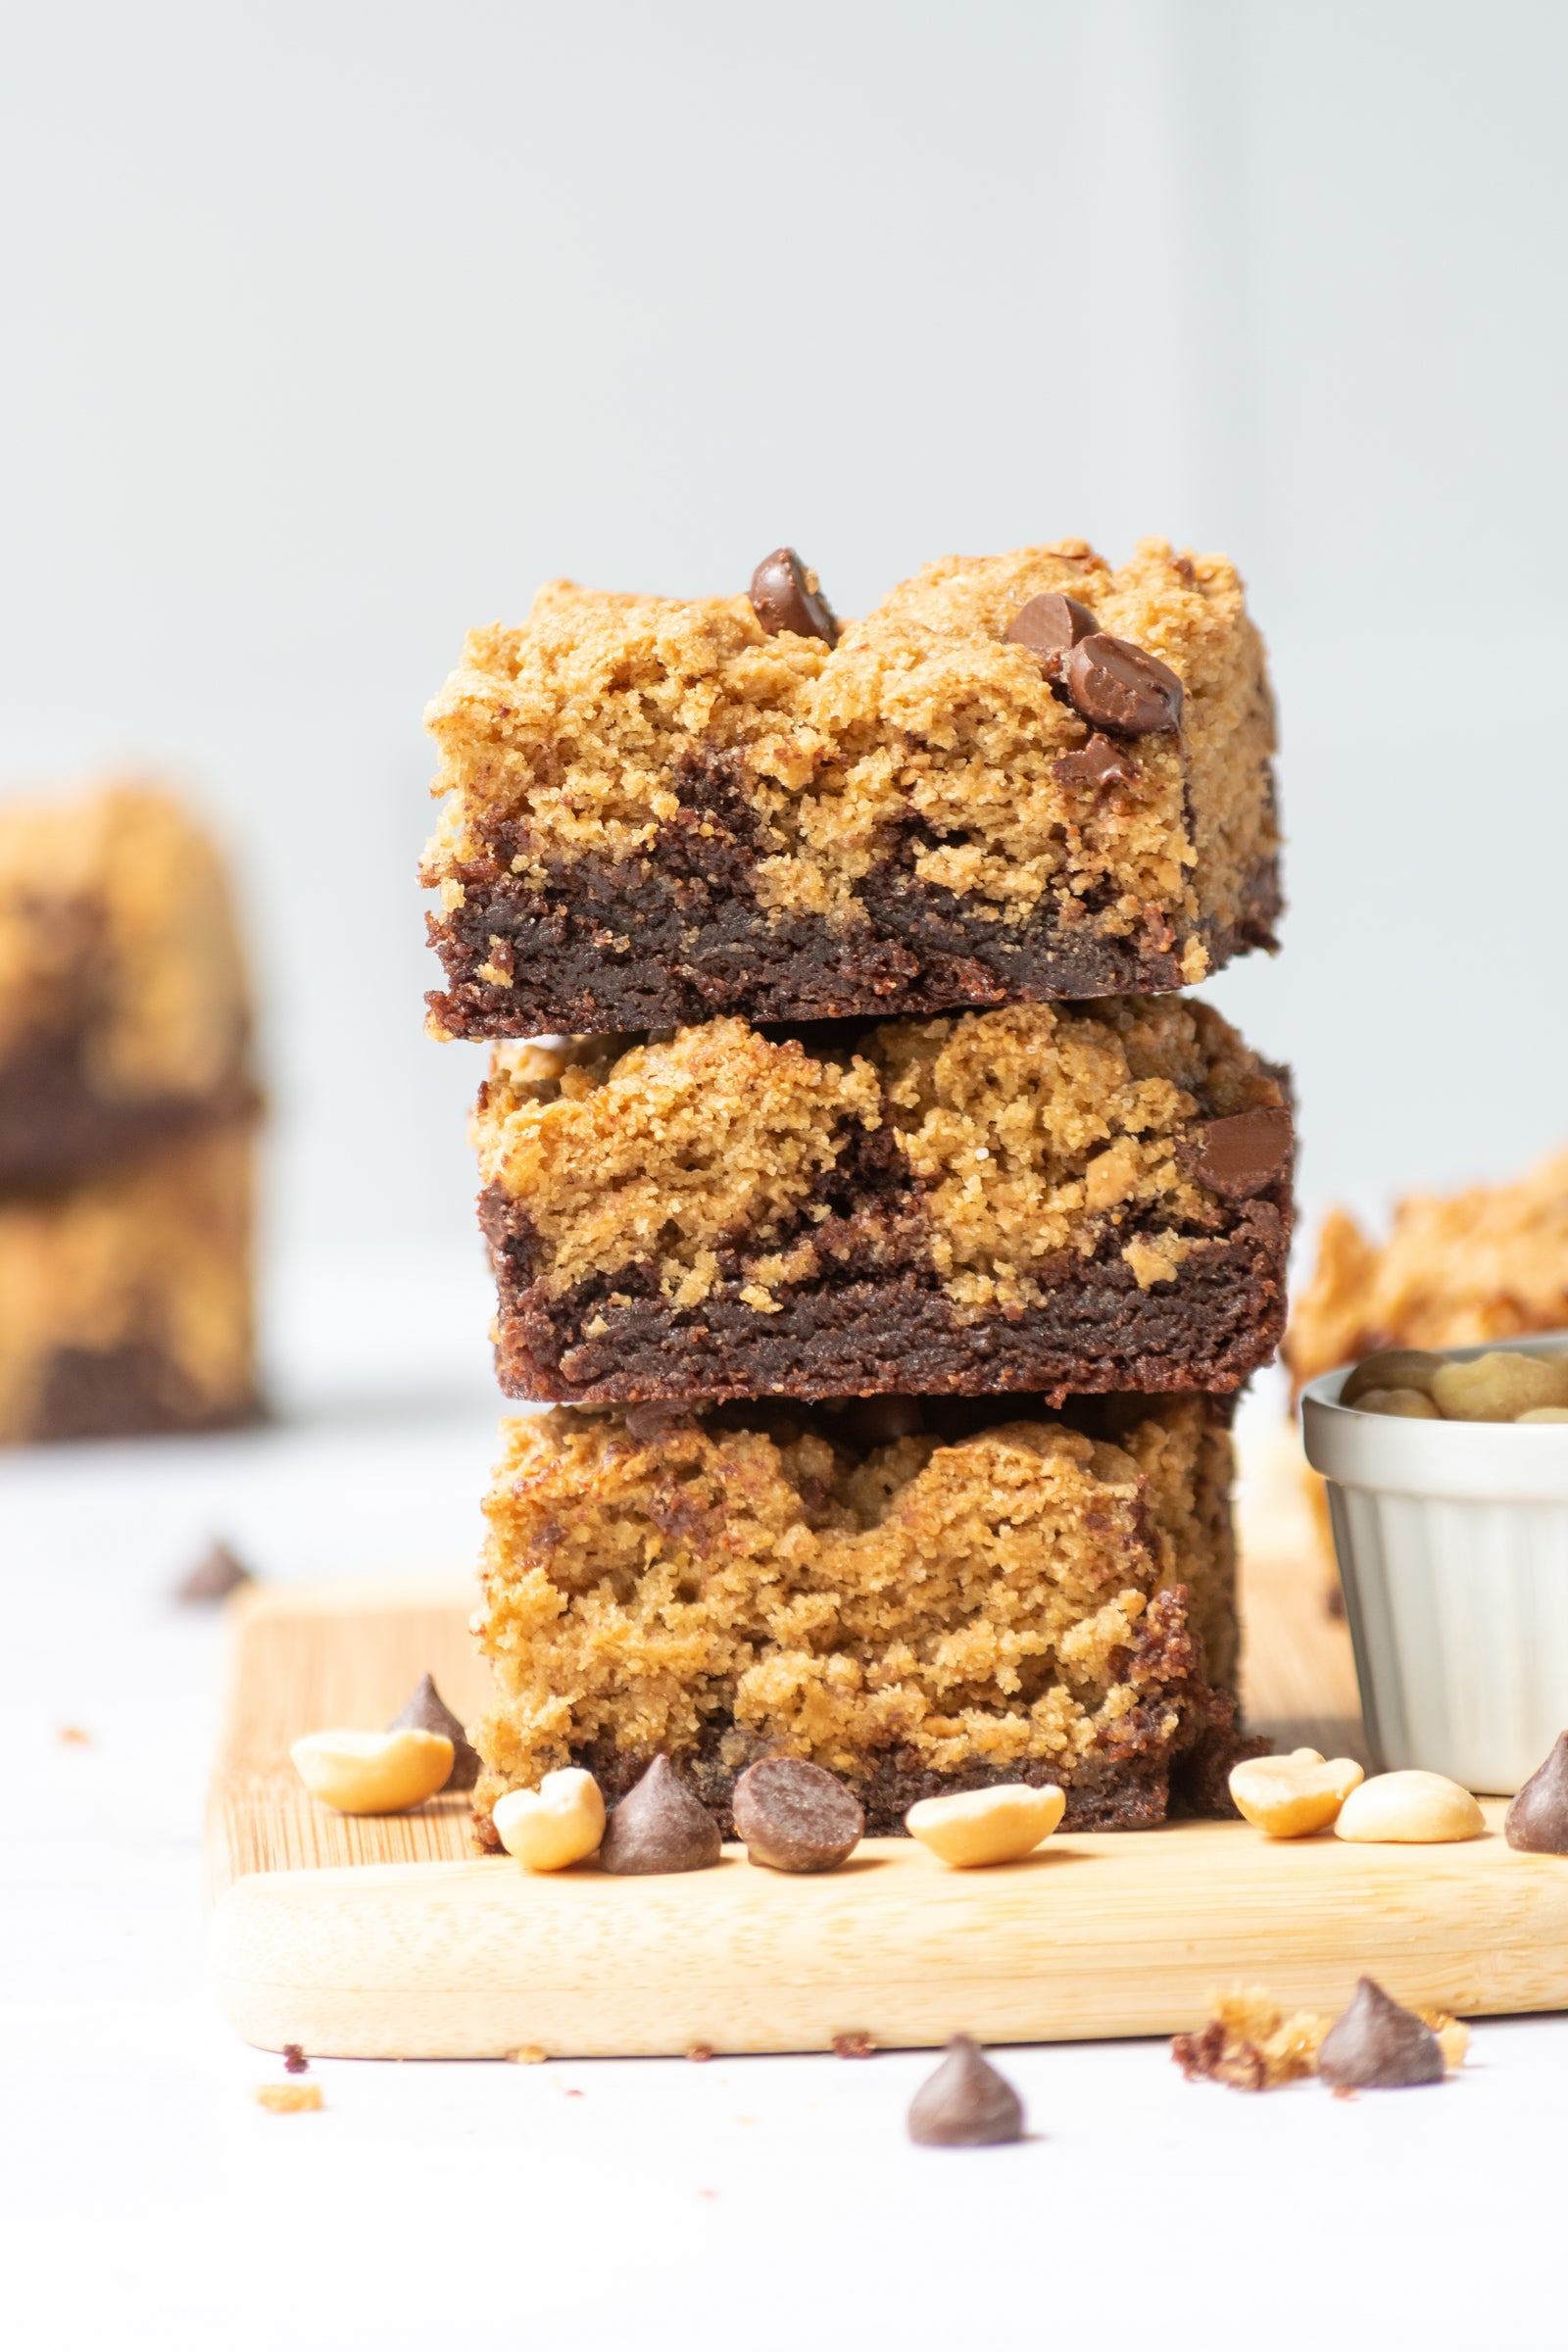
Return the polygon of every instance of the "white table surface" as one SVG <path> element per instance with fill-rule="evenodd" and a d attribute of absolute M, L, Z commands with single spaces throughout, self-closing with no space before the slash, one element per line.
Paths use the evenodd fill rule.
<path fill-rule="evenodd" d="M 169 1590 L 215 1532 L 274 1579 L 418 1571 L 469 1563 L 499 1410 L 475 1381 L 425 1396 L 323 1396 L 297 1422 L 226 1440 L 31 1451 L 0 1462 L 8 1779 L 0 2038 L 4 2334 L 17 2347 L 698 2347 L 1043 2345 L 1560 2347 L 1568 2330 L 1562 2246 L 1568 2024 L 1559 2019 L 1482 2024 L 1464 2077 L 1444 2087 L 1336 2101 L 1312 2083 L 1258 2097 L 1183 2082 L 1162 2041 L 1045 2046 L 999 2053 L 1027 2105 L 1032 2138 L 996 2151 L 919 2151 L 906 2140 L 903 2116 L 930 2055 L 514 2064 L 317 2062 L 326 2112 L 274 2118 L 249 2096 L 281 2066 L 239 2042 L 219 2016 L 205 1974 L 198 1845 L 222 1638 L 217 1612 L 173 1607 Z"/>

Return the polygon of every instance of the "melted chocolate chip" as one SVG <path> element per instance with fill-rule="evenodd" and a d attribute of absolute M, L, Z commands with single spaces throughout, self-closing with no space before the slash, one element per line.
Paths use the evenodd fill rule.
<path fill-rule="evenodd" d="M 1079 601 L 1062 593 L 1037 595 L 1026 603 L 1014 616 L 1005 633 L 1005 641 L 1021 645 L 1037 657 L 1048 680 L 1060 681 L 1066 656 L 1081 639 L 1099 632 L 1100 624 L 1095 614 Z"/>
<path fill-rule="evenodd" d="M 471 1788 L 477 1781 L 481 1767 L 480 1757 L 468 1740 L 463 1724 L 442 1700 L 431 1676 L 426 1674 L 407 1702 L 386 1728 L 392 1730 L 410 1728 L 427 1731 L 448 1738 L 453 1742 L 454 1762 L 444 1788 L 452 1791 Z"/>
<path fill-rule="evenodd" d="M 1393 2000 L 1372 1979 L 1362 1976 L 1351 2002 L 1330 2030 L 1319 2050 L 1316 2070 L 1323 2081 L 1335 2088 L 1405 2087 L 1442 2082 L 1446 2068 L 1437 2037 L 1421 2019 Z"/>
<path fill-rule="evenodd" d="M 1238 1200 L 1254 1197 L 1285 1176 L 1291 1163 L 1293 1128 L 1291 1113 L 1284 1107 L 1262 1107 L 1205 1123 L 1192 1166 L 1200 1182 L 1225 1200 Z"/>
<path fill-rule="evenodd" d="M 1061 756 L 1054 761 L 1052 772 L 1054 779 L 1070 789 L 1102 789 L 1119 784 L 1137 784 L 1141 773 L 1127 753 L 1113 744 L 1102 734 L 1095 733 L 1081 749 Z"/>
<path fill-rule="evenodd" d="M 748 594 L 759 621 L 769 636 L 785 632 L 820 639 L 831 648 L 836 642 L 839 627 L 834 614 L 811 574 L 792 548 L 780 547 L 763 559 L 754 573 Z"/>
<path fill-rule="evenodd" d="M 748 1768 L 736 1782 L 733 1797 L 734 1825 L 752 1860 L 781 1871 L 802 1873 L 828 1870 L 843 1862 L 858 1842 L 864 1828 L 863 1809 L 843 1783 L 826 1769 L 799 1758 L 765 1758 Z"/>
<path fill-rule="evenodd" d="M 668 1759 L 661 1753 L 609 1816 L 598 1856 L 600 1868 L 614 1875 L 655 1875 L 678 1873 L 710 1867 L 720 1860 L 721 1840 L 717 1824 L 678 1777 Z"/>
<path fill-rule="evenodd" d="M 1568 1732 L 1560 1735 L 1545 1761 L 1523 1785 L 1508 1806 L 1504 1819 L 1504 1834 L 1508 1845 L 1518 1851 L 1558 1855 L 1568 1854 Z"/>
<path fill-rule="evenodd" d="M 1015 2141 L 1023 2137 L 1024 2116 L 1018 2095 L 967 2035 L 956 2035 L 952 2039 L 943 2062 L 916 2093 L 908 2111 L 907 2128 L 911 2140 L 929 2146 L 977 2146 Z"/>
<path fill-rule="evenodd" d="M 639 1446 L 649 1446 L 673 1431 L 689 1429 L 695 1425 L 689 1407 L 679 1402 L 653 1400 L 631 1406 L 624 1412 L 623 1425 L 627 1435 Z"/>
<path fill-rule="evenodd" d="M 207 1552 L 178 1587 L 175 1597 L 182 1603 L 197 1603 L 220 1600 L 237 1589 L 256 1580 L 253 1574 L 222 1542 L 215 1540 Z"/>
<path fill-rule="evenodd" d="M 1134 643 L 1105 633 L 1096 633 L 1078 640 L 1066 658 L 1063 677 L 1074 709 L 1094 727 L 1125 735 L 1174 731 L 1180 726 L 1183 699 L 1182 681 L 1161 662 Z"/>

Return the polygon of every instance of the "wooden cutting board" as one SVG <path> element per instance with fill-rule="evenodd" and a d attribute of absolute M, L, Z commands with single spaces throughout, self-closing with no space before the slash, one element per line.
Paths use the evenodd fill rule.
<path fill-rule="evenodd" d="M 1352 1847 L 1330 1837 L 1273 1845 L 1240 1823 L 1181 1823 L 1144 1834 L 1059 1835 L 1024 1864 L 977 1873 L 952 1872 L 908 1839 L 868 1840 L 840 1872 L 799 1879 L 752 1867 L 737 1847 L 713 1871 L 626 1881 L 584 1867 L 553 1878 L 530 1877 L 507 1859 L 473 1859 L 463 1796 L 385 1820 L 348 1820 L 310 1799 L 287 1761 L 291 1740 L 313 1728 L 384 1724 L 426 1670 L 461 1716 L 483 1707 L 485 1675 L 466 1633 L 472 1586 L 255 1589 L 235 1601 L 232 1677 L 208 1829 L 214 1968 L 226 2013 L 248 2040 L 271 2049 L 293 2040 L 320 2056 L 499 2057 L 530 2044 L 563 2056 L 826 2048 L 842 2034 L 867 2034 L 879 2046 L 937 2044 L 960 2029 L 992 2042 L 1170 2033 L 1198 2023 L 1213 1986 L 1258 1984 L 1287 2006 L 1341 2007 L 1365 1970 L 1405 2001 L 1478 2014 L 1568 2007 L 1568 1862 L 1512 1854 L 1497 1832 L 1502 1807 L 1489 1806 L 1487 1838 L 1446 1847 Z M 1245 1511 L 1249 1718 L 1286 1743 L 1362 1753 L 1349 1641 L 1325 1606 L 1325 1571 L 1285 1486 L 1279 1507 Z"/>

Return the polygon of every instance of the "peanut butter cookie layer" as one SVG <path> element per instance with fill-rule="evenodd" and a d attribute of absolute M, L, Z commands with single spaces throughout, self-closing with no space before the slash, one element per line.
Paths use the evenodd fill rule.
<path fill-rule="evenodd" d="M 1261 646 L 1231 565 L 1149 540 L 1120 570 L 1070 540 L 1004 556 L 934 563 L 844 630 L 760 596 L 680 602 L 549 585 L 523 628 L 476 630 L 429 717 L 442 754 L 443 817 L 421 871 L 441 903 L 429 925 L 449 985 L 429 1000 L 436 1034 L 494 1037 L 671 1024 L 733 1010 L 755 1020 L 793 1020 L 1178 988 L 1250 947 L 1271 946 L 1279 906 L 1272 710 Z"/>
<path fill-rule="evenodd" d="M 729 1018 L 644 1041 L 590 1039 L 557 1049 L 497 1048 L 475 1123 L 485 1188 L 480 1207 L 498 1282 L 497 1365 L 508 1393 L 561 1401 L 861 1394 L 1231 1390 L 1272 1354 L 1281 1331 L 1291 1210 L 1291 1119 L 1284 1084 L 1210 1008 L 1180 998 L 1128 998 L 882 1023 L 828 1024 L 779 1036 Z"/>
<path fill-rule="evenodd" d="M 1176 1793 L 1224 1810 L 1218 1767 L 1237 1748 L 1231 1689 L 1237 1646 L 1226 1410 L 1212 1398 L 1076 1400 L 1064 1418 L 1046 1413 L 1038 1398 L 953 1404 L 891 1398 L 807 1409 L 769 1398 L 716 1409 L 551 1414 L 513 1425 L 490 1497 L 479 1638 L 495 1671 L 496 1704 L 476 1735 L 484 1767 L 474 1801 L 482 1834 L 498 1797 L 569 1761 L 591 1769 L 613 1801 L 659 1753 L 668 1756 L 727 1832 L 735 1778 L 761 1755 L 801 1755 L 843 1776 L 866 1809 L 868 1831 L 895 1834 L 918 1797 L 1011 1780 L 1061 1785 L 1075 1827 L 1137 1828 L 1160 1821 Z"/>

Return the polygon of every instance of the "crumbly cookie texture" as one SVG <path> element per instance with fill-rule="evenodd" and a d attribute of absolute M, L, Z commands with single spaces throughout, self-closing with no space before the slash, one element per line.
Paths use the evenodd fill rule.
<path fill-rule="evenodd" d="M 84 1070 L 93 1087 L 109 1100 L 209 1095 L 231 1073 L 242 1051 L 248 1019 L 245 978 L 222 866 L 211 842 L 173 798 L 152 787 L 126 781 L 70 798 L 0 803 L 0 1068 L 36 1037 L 79 1036 Z"/>
<path fill-rule="evenodd" d="M 1316 2075 L 1319 2051 L 1334 2022 L 1332 2015 L 1309 2011 L 1284 2012 L 1261 1987 L 1240 1988 L 1211 1997 L 1209 2017 L 1199 2031 L 1174 2036 L 1171 2053 L 1188 2081 L 1208 2080 L 1249 2091 L 1268 2090 Z M 1438 2039 L 1446 2071 L 1457 2072 L 1468 2051 L 1469 2030 L 1448 2012 L 1424 2010 L 1417 2013 Z"/>
<path fill-rule="evenodd" d="M 910 1006 L 1000 998 L 1001 978 L 978 990 L 973 959 L 1012 956 L 1010 995 L 1095 995 L 1071 969 L 1097 944 L 1169 961 L 1169 986 L 1195 980 L 1239 947 L 1264 943 L 1277 906 L 1272 709 L 1261 644 L 1230 563 L 1149 540 L 1117 570 L 1080 541 L 931 564 L 837 640 L 765 633 L 747 596 L 681 602 L 547 585 L 523 627 L 476 629 L 427 719 L 443 756 L 434 789 L 446 802 L 421 876 L 442 897 L 432 933 L 459 987 L 432 1004 L 438 1033 L 525 1034 L 551 977 L 532 968 L 528 927 L 551 903 L 558 985 L 593 989 L 591 947 L 609 968 L 633 946 L 620 929 L 638 913 L 677 918 L 658 947 L 668 994 L 694 978 L 714 1009 L 730 1003 L 760 1018 L 874 1007 L 907 991 Z M 1096 732 L 1007 627 L 1031 599 L 1064 593 L 1174 671 L 1183 688 L 1180 729 L 1117 739 L 1115 760 L 1079 760 Z M 768 1004 L 745 1003 L 712 901 L 743 906 L 784 963 Z M 905 946 L 865 965 L 857 1003 L 826 1000 L 836 983 L 812 967 L 836 939 L 840 993 L 871 934 Z M 588 935 L 569 937 L 573 886 L 602 901 Z M 493 906 L 500 928 L 485 966 L 472 908 Z M 1048 943 L 1057 963 L 1016 960 Z"/>
<path fill-rule="evenodd" d="M 554 1297 L 596 1275 L 642 1267 L 675 1306 L 696 1305 L 741 1261 L 742 1297 L 760 1316 L 777 1310 L 780 1290 L 829 1275 L 834 1260 L 925 1261 L 954 1305 L 982 1312 L 1038 1302 L 1054 1284 L 1054 1260 L 1114 1250 L 1143 1289 L 1171 1279 L 1195 1244 L 1224 1227 L 1223 1203 L 1193 1172 L 1198 1130 L 1206 1119 L 1286 1103 L 1281 1081 L 1211 1008 L 1184 999 L 1122 999 L 1077 1006 L 1033 1004 L 822 1036 L 773 1039 L 731 1017 L 650 1041 L 585 1040 L 563 1048 L 498 1047 L 474 1124 L 483 1181 L 525 1208 L 536 1241 L 535 1276 Z"/>
<path fill-rule="evenodd" d="M 253 1143 L 250 1120 L 237 1120 L 173 1141 L 116 1169 L 71 1185 L 0 1198 L 0 1443 L 215 1426 L 244 1418 L 255 1406 L 250 1249 Z"/>
<path fill-rule="evenodd" d="M 511 1423 L 490 1496 L 478 1638 L 495 1670 L 496 1707 L 480 1724 L 476 1813 L 570 1762 L 589 1762 L 613 1790 L 658 1753 L 669 1755 L 721 1814 L 737 1773 L 762 1753 L 803 1757 L 844 1776 L 865 1800 L 870 1826 L 894 1830 L 915 1796 L 1010 1778 L 1054 1779 L 1113 1819 L 1118 1773 L 1161 1810 L 1170 1760 L 1229 1718 L 1237 1641 L 1226 1428 L 1206 1398 L 1119 1400 L 1088 1428 L 998 1400 L 885 1443 L 856 1443 L 853 1410 L 803 1411 L 765 1399 L 708 1412 L 562 1410 Z"/>
<path fill-rule="evenodd" d="M 1568 1326 L 1568 1152 L 1551 1158 L 1513 1183 L 1445 1196 L 1414 1195 L 1397 1203 L 1389 1240 L 1380 1247 L 1342 1208 L 1331 1211 L 1323 1226 L 1313 1277 L 1296 1303 L 1286 1346 L 1286 1357 L 1298 1385 L 1381 1348 L 1448 1348 Z"/>

